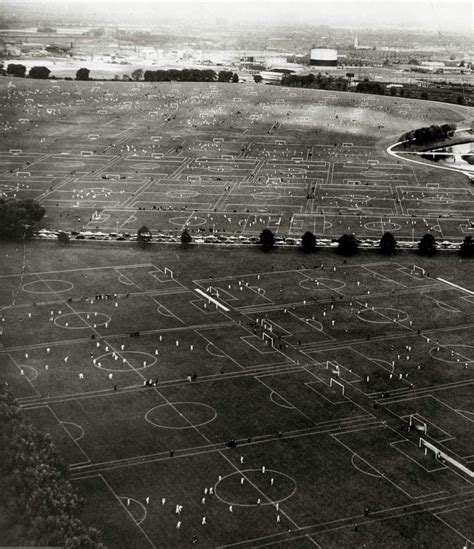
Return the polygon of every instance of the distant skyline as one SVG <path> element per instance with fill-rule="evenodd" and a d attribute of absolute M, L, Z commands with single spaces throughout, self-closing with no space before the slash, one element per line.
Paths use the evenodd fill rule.
<path fill-rule="evenodd" d="M 329 25 L 333 27 L 365 28 L 370 27 L 385 27 L 452 32 L 470 32 L 474 30 L 473 3 L 469 1 L 445 0 L 416 0 L 408 1 L 378 0 L 314 0 L 310 2 L 259 0 L 237 2 L 233 0 L 215 0 L 184 2 L 177 0 L 148 0 L 128 1 L 106 0 L 93 1 L 35 0 L 10 0 L 6 2 L 0 0 L 0 13 L 9 6 L 16 5 L 23 7 L 28 4 L 34 4 L 36 10 L 42 5 L 45 20 L 51 8 L 60 15 L 80 13 L 90 17 L 96 14 L 98 19 L 110 16 L 115 22 L 151 25 L 174 19 L 199 24 L 207 21 L 214 22 L 218 19 L 237 24 L 284 25 Z"/>

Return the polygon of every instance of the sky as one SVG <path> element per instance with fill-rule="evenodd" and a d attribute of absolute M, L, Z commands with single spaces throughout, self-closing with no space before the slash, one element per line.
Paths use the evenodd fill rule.
<path fill-rule="evenodd" d="M 310 1 L 286 0 L 245 0 L 238 2 L 234 0 L 197 0 L 185 2 L 178 0 L 86 0 L 81 2 L 74 0 L 48 0 L 48 4 L 61 11 L 66 10 L 75 11 L 78 7 L 85 12 L 106 13 L 112 9 L 116 16 L 123 16 L 123 23 L 127 23 L 127 14 L 133 14 L 136 20 L 142 13 L 144 22 L 160 19 L 168 19 L 174 16 L 201 23 L 207 20 L 214 23 L 217 18 L 224 18 L 228 21 L 242 24 L 250 23 L 278 25 L 299 24 L 328 25 L 336 27 L 366 28 L 371 27 L 398 27 L 412 29 L 417 28 L 437 31 L 474 32 L 474 2 L 463 0 L 404 0 L 400 1 L 386 0 L 314 0 Z M 8 4 L 44 3 L 44 0 L 9 0 Z M 6 2 L 0 1 L 0 11 Z"/>

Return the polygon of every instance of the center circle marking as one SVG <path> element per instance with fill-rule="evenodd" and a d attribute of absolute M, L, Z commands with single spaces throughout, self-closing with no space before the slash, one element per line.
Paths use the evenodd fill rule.
<path fill-rule="evenodd" d="M 239 489 L 241 485 L 241 479 L 243 475 L 248 479 L 244 482 L 248 486 L 250 480 L 266 497 L 259 505 L 272 505 L 283 502 L 290 498 L 295 494 L 297 487 L 296 481 L 288 475 L 277 470 L 267 469 L 265 473 L 258 469 L 247 469 L 240 471 L 236 471 L 222 478 L 215 486 L 214 492 L 217 498 L 225 504 L 246 507 L 252 507 L 258 505 L 257 501 L 253 502 L 248 501 L 248 493 L 247 489 L 242 490 L 242 497 L 239 501 Z M 269 484 L 271 478 L 275 479 L 273 485 Z M 266 486 L 261 486 L 264 481 Z M 265 501 L 267 497 L 271 501 Z"/>
<path fill-rule="evenodd" d="M 199 193 L 195 191 L 187 190 L 170 190 L 165 193 L 166 196 L 172 198 L 193 198 L 199 196 Z"/>
<path fill-rule="evenodd" d="M 114 353 L 112 352 L 106 353 L 96 358 L 94 364 L 99 369 L 111 372 L 129 372 L 134 370 L 138 371 L 155 365 L 157 361 L 156 357 L 146 352 L 138 351 L 121 351 L 115 353 L 118 357 L 116 361 L 114 358 Z M 123 359 L 130 363 L 132 367 L 119 367 L 124 364 Z M 103 364 L 104 360 L 108 362 L 105 367 Z M 139 361 L 138 365 L 134 364 L 134 361 Z M 143 358 L 147 358 L 148 360 L 143 360 Z M 142 364 L 146 361 L 146 365 Z M 117 363 L 117 367 L 113 366 Z"/>
<path fill-rule="evenodd" d="M 39 280 L 26 283 L 22 286 L 22 290 L 29 293 L 45 294 L 56 293 L 60 293 L 68 291 L 74 288 L 74 284 L 69 281 L 64 280 L 52 279 L 47 279 L 45 280 Z M 40 289 L 34 289 L 37 285 Z M 41 287 L 46 288 L 41 290 Z"/>
<path fill-rule="evenodd" d="M 73 312 L 61 315 L 54 319 L 54 323 L 57 327 L 69 329 L 86 329 L 94 325 L 97 327 L 103 326 L 107 324 L 111 321 L 111 317 L 105 313 L 87 312 L 81 311 L 83 312 Z M 80 321 L 79 325 L 70 325 L 71 321 L 76 322 Z M 67 322 L 68 326 L 65 326 Z"/>
<path fill-rule="evenodd" d="M 398 322 L 403 322 L 409 319 L 409 316 L 407 312 L 403 310 L 391 308 L 375 307 L 361 310 L 357 315 L 359 319 L 369 323 L 384 324 L 390 324 L 394 322 L 395 319 Z M 389 318 L 384 318 L 382 314 Z"/>
<path fill-rule="evenodd" d="M 172 402 L 153 407 L 145 415 L 145 420 L 149 423 L 160 428 L 181 430 L 188 429 L 205 425 L 213 421 L 217 416 L 215 409 L 208 405 L 198 402 Z"/>

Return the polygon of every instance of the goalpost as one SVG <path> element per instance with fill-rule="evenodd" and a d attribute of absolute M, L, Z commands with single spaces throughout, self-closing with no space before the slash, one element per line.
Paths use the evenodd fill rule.
<path fill-rule="evenodd" d="M 412 274 L 416 274 L 421 276 L 425 276 L 425 269 L 416 265 L 413 265 Z"/>
<path fill-rule="evenodd" d="M 273 325 L 269 321 L 262 319 L 261 324 L 263 329 L 265 329 L 271 332 L 273 332 Z"/>
<path fill-rule="evenodd" d="M 164 269 L 164 273 L 165 275 L 168 274 L 172 280 L 173 278 L 173 271 L 170 269 L 166 267 Z"/>
<path fill-rule="evenodd" d="M 336 373 L 339 378 L 340 376 L 340 366 L 337 362 L 327 361 L 326 364 L 326 369 L 329 369 L 331 366 L 331 373 Z"/>
<path fill-rule="evenodd" d="M 423 421 L 416 416 L 416 414 L 410 414 L 409 419 L 409 424 L 410 428 L 414 428 L 418 430 L 421 430 L 425 435 L 427 432 L 427 423 Z"/>
<path fill-rule="evenodd" d="M 262 341 L 263 341 L 268 344 L 269 343 L 271 347 L 274 347 L 274 338 L 272 337 L 268 334 L 264 332 L 262 335 Z"/>
<path fill-rule="evenodd" d="M 219 292 L 215 287 L 211 286 L 209 286 L 206 291 L 212 295 L 216 295 L 214 296 L 219 297 Z"/>
<path fill-rule="evenodd" d="M 342 383 L 335 379 L 331 377 L 329 386 L 330 386 L 332 389 L 333 385 L 338 385 L 342 390 L 342 394 L 344 397 L 345 393 L 345 387 Z"/>

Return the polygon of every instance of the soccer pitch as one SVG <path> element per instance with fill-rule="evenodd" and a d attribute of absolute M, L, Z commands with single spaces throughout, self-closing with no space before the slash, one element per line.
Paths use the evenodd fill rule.
<path fill-rule="evenodd" d="M 49 433 L 69 465 L 74 485 L 86 499 L 82 520 L 101 529 L 108 547 L 263 547 L 424 547 L 436 539 L 442 547 L 460 547 L 474 536 L 471 517 L 474 503 L 471 476 L 459 467 L 474 469 L 472 374 L 474 362 L 472 296 L 468 292 L 472 267 L 454 256 L 415 260 L 408 252 L 387 260 L 368 252 L 346 261 L 329 251 L 311 255 L 285 249 L 266 254 L 257 249 L 208 248 L 155 245 L 145 249 L 125 243 L 78 243 L 62 249 L 55 242 L 30 242 L 25 251 L 13 244 L 2 247 L 1 306 L 1 378 L 9 384 L 26 418 Z M 456 462 L 437 459 L 435 453 L 419 446 L 421 437 Z"/>

